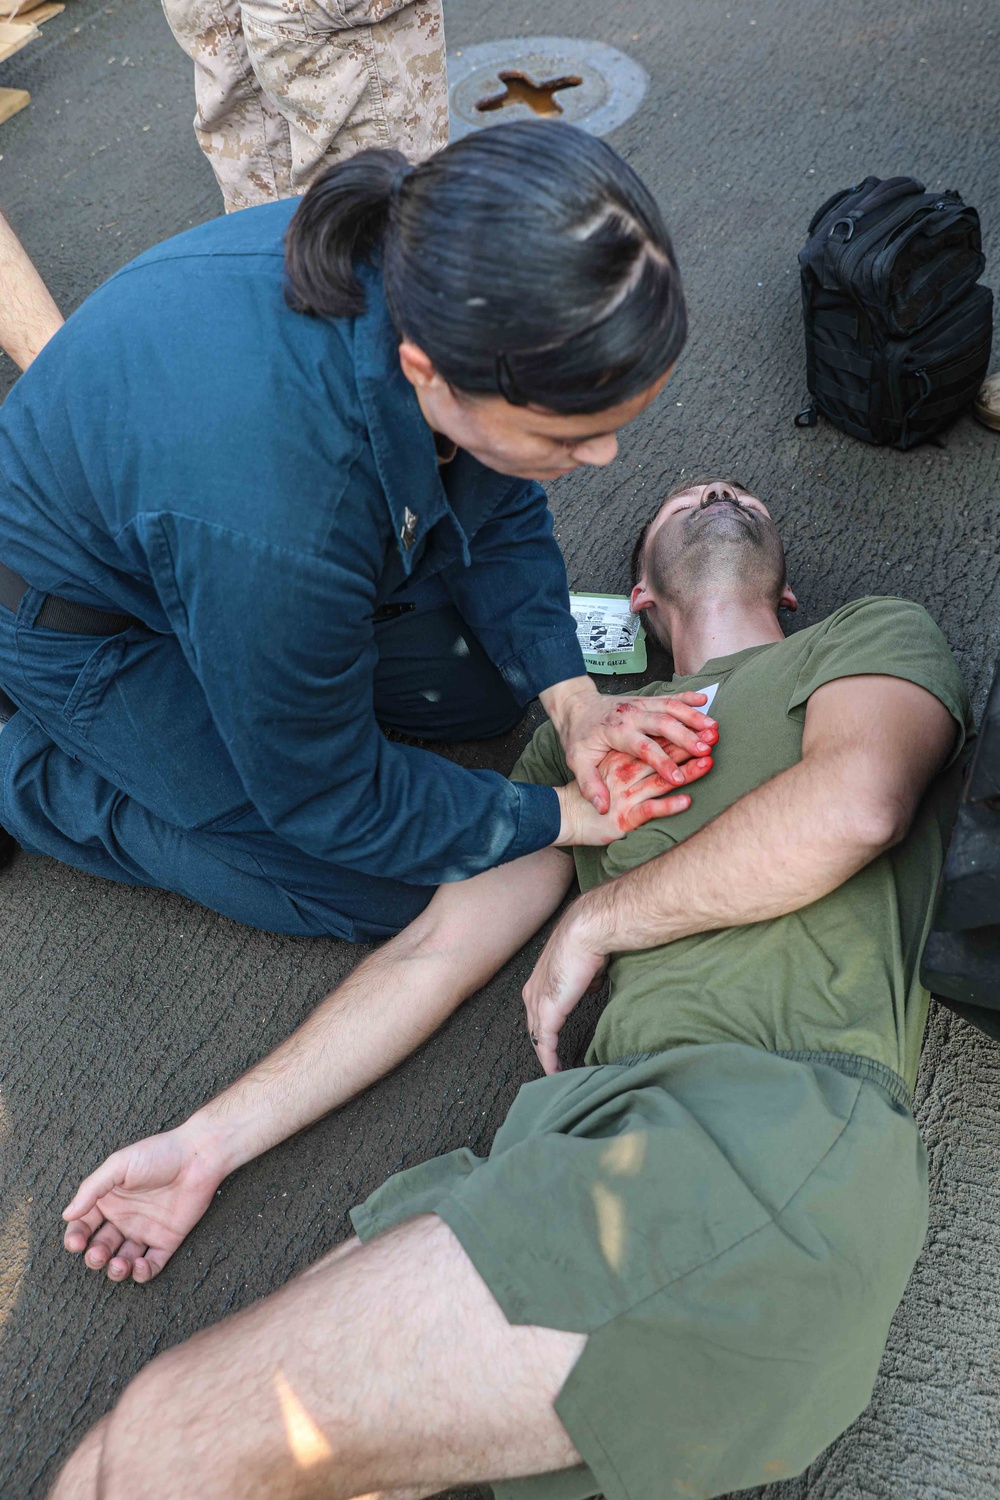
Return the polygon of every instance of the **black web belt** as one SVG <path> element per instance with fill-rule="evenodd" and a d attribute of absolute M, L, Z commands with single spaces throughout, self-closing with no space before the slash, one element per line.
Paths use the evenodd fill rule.
<path fill-rule="evenodd" d="M 111 612 L 61 599 L 47 594 L 34 621 L 35 626 L 73 634 L 100 636 L 115 635 L 140 622 L 128 615 Z M 30 586 L 23 578 L 0 562 L 0 604 L 12 612 L 16 612 L 22 598 Z"/>

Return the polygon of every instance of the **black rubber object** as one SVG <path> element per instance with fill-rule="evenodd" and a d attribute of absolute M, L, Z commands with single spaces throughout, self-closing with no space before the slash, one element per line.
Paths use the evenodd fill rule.
<path fill-rule="evenodd" d="M 921 973 L 923 984 L 958 1014 L 995 1038 L 1000 1040 L 1000 669 L 992 685 L 940 881 L 932 928 L 922 956 Z"/>

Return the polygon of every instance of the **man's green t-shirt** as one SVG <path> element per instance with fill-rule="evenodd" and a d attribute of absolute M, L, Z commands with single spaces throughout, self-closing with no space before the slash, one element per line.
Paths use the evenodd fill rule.
<path fill-rule="evenodd" d="M 922 608 L 901 599 L 870 597 L 846 605 L 824 621 L 778 642 L 709 661 L 700 673 L 643 688 L 644 695 L 719 686 L 710 711 L 721 727 L 713 772 L 692 788 L 692 806 L 683 813 L 646 824 L 605 849 L 574 849 L 579 884 L 584 891 L 667 852 L 744 795 L 799 761 L 807 700 L 818 687 L 838 678 L 875 673 L 910 680 L 937 696 L 956 720 L 956 739 L 949 765 L 930 788 L 905 839 L 831 894 L 807 907 L 768 922 L 699 934 L 657 948 L 615 956 L 610 965 L 611 996 L 595 1031 L 586 1062 L 603 1063 L 683 1045 L 738 1041 L 770 1050 L 853 1053 L 878 1060 L 914 1085 L 929 999 L 919 980 L 919 963 L 943 856 L 961 785 L 961 750 L 972 729 L 969 699 L 954 659 L 940 631 Z M 512 773 L 513 779 L 557 785 L 571 779 L 557 736 L 549 723 L 538 731 Z"/>

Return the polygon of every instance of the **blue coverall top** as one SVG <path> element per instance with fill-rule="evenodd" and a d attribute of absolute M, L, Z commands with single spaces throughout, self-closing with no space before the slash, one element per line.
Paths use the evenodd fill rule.
<path fill-rule="evenodd" d="M 283 236 L 296 203 L 285 201 L 208 222 L 142 255 L 95 292 L 33 363 L 0 410 L 0 559 L 41 591 L 135 616 L 147 627 L 102 644 L 85 691 L 104 691 L 116 675 L 138 709 L 145 703 L 172 748 L 158 807 L 182 828 L 218 825 L 243 798 L 284 842 L 341 866 L 421 884 L 459 879 L 553 842 L 560 822 L 556 794 L 384 739 L 373 713 L 374 611 L 404 582 L 437 574 L 519 702 L 585 670 L 568 605 L 567 580 L 542 488 L 489 470 L 464 452 L 439 470 L 432 434 L 401 368 L 379 274 L 365 269 L 366 312 L 355 320 L 324 321 L 290 311 L 283 298 Z M 44 660 L 58 677 L 62 649 L 78 658 L 81 641 L 51 633 Z M 198 735 L 199 712 L 218 732 Z"/>

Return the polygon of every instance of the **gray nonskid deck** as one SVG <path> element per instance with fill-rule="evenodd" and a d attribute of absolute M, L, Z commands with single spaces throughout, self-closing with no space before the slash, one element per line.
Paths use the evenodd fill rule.
<path fill-rule="evenodd" d="M 795 256 L 811 211 L 832 191 L 865 175 L 914 172 L 934 187 L 956 187 L 982 211 L 990 283 L 1000 282 L 1000 145 L 996 131 L 1000 21 L 988 0 L 826 7 L 785 0 L 740 7 L 731 0 L 621 0 L 611 8 L 585 0 L 446 0 L 450 48 L 511 35 L 582 35 L 632 53 L 652 76 L 642 107 L 612 139 L 656 190 L 674 232 L 691 306 L 692 339 L 662 399 L 624 438 L 617 465 L 560 483 L 551 495 L 573 587 L 622 590 L 632 536 L 659 496 L 684 472 L 724 471 L 758 488 L 783 526 L 803 625 L 862 593 L 899 593 L 923 602 L 946 631 L 981 705 L 999 647 L 1000 438 L 963 418 L 941 448 L 902 454 L 865 448 L 824 427 L 798 433 L 791 420 L 805 393 Z M 518 998 L 540 938 L 409 1062 L 365 1097 L 227 1181 L 205 1220 L 152 1288 L 113 1287 L 61 1252 L 59 1213 L 80 1176 L 120 1144 L 178 1120 L 286 1033 L 361 955 L 343 945 L 252 934 L 170 895 L 98 883 L 45 860 L 22 857 L 0 879 L 0 1081 L 0 1493 L 8 1500 L 40 1500 L 61 1459 L 151 1355 L 277 1286 L 348 1232 L 347 1208 L 399 1166 L 463 1144 L 485 1151 L 520 1082 L 536 1075 Z M 1000 1049 L 940 1011 L 933 1017 L 916 1101 L 933 1171 L 930 1237 L 895 1323 L 872 1406 L 804 1479 L 764 1491 L 773 1500 L 995 1500 L 1000 1483 Z M 35 42 L 0 67 L 0 83 L 30 88 L 32 105 L 0 128 L 0 201 L 67 310 L 133 254 L 219 210 L 217 188 L 192 138 L 190 65 L 175 46 L 154 0 L 72 0 Z M 508 769 L 517 737 L 464 757 Z M 572 1021 L 577 1046 L 594 1018 L 596 999 Z"/>

